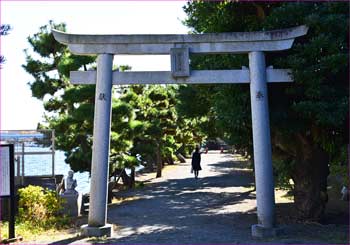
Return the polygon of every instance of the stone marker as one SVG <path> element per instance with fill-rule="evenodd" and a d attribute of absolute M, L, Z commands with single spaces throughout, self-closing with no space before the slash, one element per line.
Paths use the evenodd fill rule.
<path fill-rule="evenodd" d="M 59 196 L 64 200 L 63 207 L 63 213 L 69 215 L 67 216 L 76 217 L 80 215 L 81 205 L 81 196 L 75 189 L 77 185 L 77 181 L 73 178 L 74 174 L 74 172 L 70 170 L 66 179 L 65 184 L 66 190 Z"/>

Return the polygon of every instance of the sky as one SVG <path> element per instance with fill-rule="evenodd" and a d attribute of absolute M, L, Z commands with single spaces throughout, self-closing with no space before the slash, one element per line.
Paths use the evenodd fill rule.
<path fill-rule="evenodd" d="M 187 17 L 181 8 L 187 1 L 67 1 L 1 1 L 1 24 L 10 24 L 13 28 L 8 36 L 1 36 L 1 53 L 7 59 L 0 72 L 1 109 L 0 114 L 1 121 L 0 130 L 13 130 L 36 129 L 38 123 L 43 121 L 44 108 L 41 101 L 31 96 L 31 92 L 28 82 L 33 81 L 32 76 L 25 72 L 21 65 L 25 63 L 24 49 L 31 50 L 26 37 L 38 32 L 40 27 L 52 20 L 56 23 L 67 23 L 67 32 L 85 34 L 185 34 L 189 32 L 188 28 L 183 25 L 181 21 Z M 114 65 L 130 65 L 134 71 L 170 70 L 170 58 L 164 55 L 154 56 L 114 56 Z"/>

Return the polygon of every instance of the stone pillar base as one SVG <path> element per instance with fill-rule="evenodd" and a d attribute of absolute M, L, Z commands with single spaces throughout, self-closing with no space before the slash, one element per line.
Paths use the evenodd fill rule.
<path fill-rule="evenodd" d="M 282 234 L 282 229 L 280 228 L 268 228 L 261 226 L 263 225 L 256 224 L 254 225 L 252 225 L 251 228 L 252 236 L 256 238 L 269 238 L 278 236 Z"/>
<path fill-rule="evenodd" d="M 99 227 L 94 227 L 88 226 L 88 224 L 81 226 L 81 230 L 82 236 L 91 237 L 102 237 L 104 236 L 111 237 L 113 233 L 113 227 L 111 224 L 107 224 L 103 226 Z"/>

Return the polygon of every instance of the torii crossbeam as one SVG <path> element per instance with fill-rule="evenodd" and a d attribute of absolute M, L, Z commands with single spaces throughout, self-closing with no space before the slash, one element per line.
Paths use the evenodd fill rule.
<path fill-rule="evenodd" d="M 83 234 L 90 236 L 112 236 L 112 227 L 106 223 L 107 203 L 107 189 L 109 156 L 112 85 L 131 84 L 160 84 L 241 83 L 250 83 L 255 173 L 258 225 L 252 225 L 252 235 L 258 237 L 275 235 L 275 208 L 270 133 L 267 87 L 266 82 L 292 82 L 292 78 L 288 69 L 280 69 L 266 68 L 264 52 L 285 50 L 291 48 L 295 38 L 306 34 L 308 29 L 305 25 L 293 28 L 270 31 L 181 35 L 82 35 L 65 33 L 53 30 L 53 34 L 56 40 L 67 45 L 72 53 L 83 55 L 98 54 L 97 71 L 71 71 L 71 82 L 75 84 L 96 84 L 92 163 L 91 175 L 90 202 L 88 225 L 82 227 Z M 189 53 L 221 54 L 228 53 L 249 53 L 249 67 L 241 70 L 226 70 L 190 71 L 189 64 Z M 120 54 L 137 55 L 150 54 L 155 55 L 170 54 L 171 60 L 171 71 L 139 72 L 124 72 L 112 71 L 113 56 Z"/>

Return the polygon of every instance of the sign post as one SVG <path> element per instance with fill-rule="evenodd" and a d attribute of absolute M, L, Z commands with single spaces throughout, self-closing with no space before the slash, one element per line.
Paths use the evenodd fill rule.
<path fill-rule="evenodd" d="M 9 239 L 15 239 L 15 199 L 14 176 L 14 144 L 1 144 L 0 151 L 0 197 L 6 197 L 10 199 L 10 206 L 9 229 Z"/>

